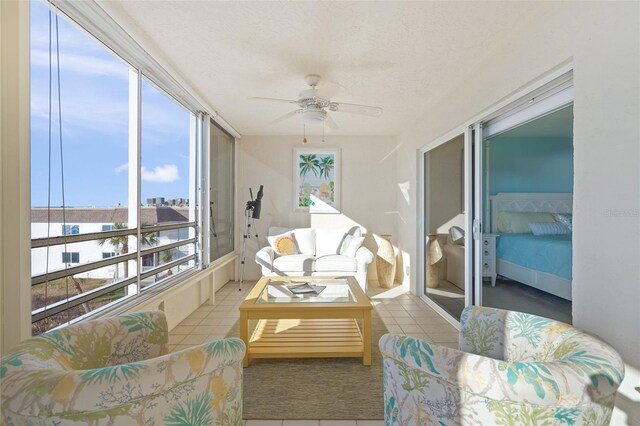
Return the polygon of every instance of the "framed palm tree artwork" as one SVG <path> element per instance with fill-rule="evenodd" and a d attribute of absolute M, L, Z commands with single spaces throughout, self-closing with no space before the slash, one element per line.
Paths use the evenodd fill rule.
<path fill-rule="evenodd" d="M 340 213 L 340 149 L 310 148 L 294 148 L 294 154 L 293 175 L 294 189 L 294 206 L 297 211 L 308 211 L 312 213 Z"/>

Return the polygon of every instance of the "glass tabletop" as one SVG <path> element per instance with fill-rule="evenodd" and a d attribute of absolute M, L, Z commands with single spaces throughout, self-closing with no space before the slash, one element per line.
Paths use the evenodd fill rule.
<path fill-rule="evenodd" d="M 284 281 L 275 279 L 269 281 L 257 299 L 255 303 L 354 303 L 356 300 L 350 289 L 346 279 L 317 279 Z"/>

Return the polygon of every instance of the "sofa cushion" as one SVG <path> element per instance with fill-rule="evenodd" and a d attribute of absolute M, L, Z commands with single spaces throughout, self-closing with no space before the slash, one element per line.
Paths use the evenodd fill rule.
<path fill-rule="evenodd" d="M 338 254 L 343 241 L 347 234 L 347 229 L 315 229 L 316 248 L 315 253 L 317 257 L 329 255 L 334 255 Z"/>
<path fill-rule="evenodd" d="M 357 272 L 357 263 L 355 258 L 343 255 L 325 255 L 317 258 L 315 262 L 315 272 L 327 272 L 331 271 L 342 272 Z"/>
<path fill-rule="evenodd" d="M 314 259 L 315 261 L 314 255 L 300 254 L 281 256 L 274 259 L 273 264 L 273 268 L 274 272 L 308 272 L 310 273 L 314 271 Z"/>

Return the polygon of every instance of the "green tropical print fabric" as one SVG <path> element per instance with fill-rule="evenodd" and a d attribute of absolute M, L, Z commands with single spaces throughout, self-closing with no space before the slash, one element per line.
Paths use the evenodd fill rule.
<path fill-rule="evenodd" d="M 613 348 L 601 341 L 567 324 L 524 313 L 481 307 L 467 307 L 461 315 L 460 351 L 423 340 L 401 335 L 385 334 L 378 344 L 383 355 L 384 377 L 385 425 L 503 425 L 508 426 L 531 425 L 566 426 L 589 425 L 607 425 L 610 419 L 616 392 L 624 376 L 624 363 Z"/>
<path fill-rule="evenodd" d="M 242 362 L 245 351 L 244 342 L 235 338 L 216 340 L 167 355 L 168 330 L 165 315 L 159 311 L 128 314 L 110 318 L 87 321 L 49 332 L 25 341 L 0 361 L 1 418 L 0 424 L 15 425 L 240 425 L 242 421 Z"/>

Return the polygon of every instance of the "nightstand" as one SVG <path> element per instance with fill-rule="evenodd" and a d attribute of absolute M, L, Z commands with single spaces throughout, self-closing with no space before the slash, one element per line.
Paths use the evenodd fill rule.
<path fill-rule="evenodd" d="M 497 276 L 496 265 L 496 242 L 497 234 L 483 234 L 482 239 L 482 274 L 483 278 L 487 277 L 491 279 L 491 284 L 494 288 L 495 286 Z"/>

